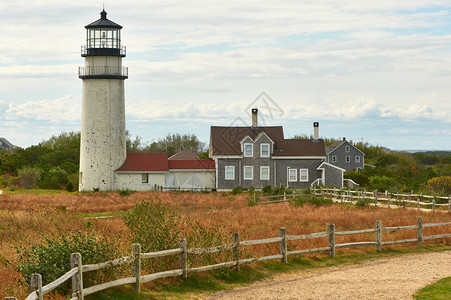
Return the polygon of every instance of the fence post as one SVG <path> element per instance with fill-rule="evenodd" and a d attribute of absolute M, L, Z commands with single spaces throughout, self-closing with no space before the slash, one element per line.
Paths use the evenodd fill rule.
<path fill-rule="evenodd" d="M 71 268 L 72 268 L 78 267 L 78 272 L 73 276 L 72 277 L 72 297 L 78 297 L 78 300 L 82 300 L 84 299 L 83 292 L 83 270 L 82 259 L 81 254 L 77 252 L 78 253 L 72 253 L 71 256 Z"/>
<path fill-rule="evenodd" d="M 140 293 L 140 286 L 141 266 L 141 245 L 138 243 L 136 243 L 132 245 L 132 258 L 133 262 L 131 271 L 132 275 L 132 277 L 135 277 L 135 283 L 133 284 L 133 288 L 136 292 Z"/>
<path fill-rule="evenodd" d="M 377 252 L 381 252 L 382 250 L 382 227 L 381 222 L 382 221 L 378 220 L 376 222 L 376 248 Z"/>
<path fill-rule="evenodd" d="M 451 214 L 451 195 L 448 195 L 448 210 Z"/>
<path fill-rule="evenodd" d="M 373 192 L 374 200 L 374 204 L 376 208 L 378 203 L 377 201 L 379 201 L 377 199 L 378 195 L 377 190 L 374 190 Z"/>
<path fill-rule="evenodd" d="M 419 198 L 417 198 L 417 210 L 421 209 L 420 208 L 420 201 L 422 201 L 423 194 L 421 191 Z"/>
<path fill-rule="evenodd" d="M 417 243 L 418 247 L 422 247 L 423 245 L 423 221 L 421 217 L 419 218 L 418 219 L 417 237 Z"/>
<path fill-rule="evenodd" d="M 432 209 L 434 213 L 435 211 L 435 206 L 436 200 L 436 196 L 434 196 L 434 198 L 432 200 Z"/>
<path fill-rule="evenodd" d="M 182 269 L 182 278 L 185 279 L 186 279 L 188 275 L 187 272 L 187 242 L 185 238 L 181 238 L 179 242 L 179 247 L 182 248 L 182 253 L 180 253 L 179 258 L 179 268 Z"/>
<path fill-rule="evenodd" d="M 236 267 L 238 272 L 240 269 L 239 260 L 240 256 L 239 247 L 239 233 L 233 233 L 233 245 L 232 247 L 233 257 L 236 262 Z"/>
<path fill-rule="evenodd" d="M 282 238 L 281 242 L 280 243 L 280 254 L 282 255 L 281 262 L 282 263 L 287 263 L 287 246 L 286 231 L 285 227 L 281 227 L 283 228 L 280 228 L 280 235 Z"/>
<path fill-rule="evenodd" d="M 32 292 L 36 291 L 37 292 L 38 300 L 43 300 L 42 287 L 42 276 L 39 274 L 32 274 L 30 278 L 30 292 Z"/>
<path fill-rule="evenodd" d="M 328 227 L 329 245 L 331 249 L 330 252 L 330 256 L 331 258 L 335 258 L 335 226 L 334 224 L 330 224 Z"/>
<path fill-rule="evenodd" d="M 385 191 L 386 195 L 388 204 L 388 208 L 390 208 L 390 195 L 388 191 L 386 189 L 386 193 Z"/>
<path fill-rule="evenodd" d="M 284 195 L 283 200 L 287 200 L 286 193 L 284 190 Z"/>

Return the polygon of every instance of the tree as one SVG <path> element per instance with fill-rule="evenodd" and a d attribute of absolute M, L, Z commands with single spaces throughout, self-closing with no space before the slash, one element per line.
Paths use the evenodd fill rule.
<path fill-rule="evenodd" d="M 450 195 L 451 193 L 451 176 L 442 176 L 440 177 L 435 177 L 431 179 L 427 182 L 427 189 L 431 192 L 438 194 L 445 195 Z"/>
<path fill-rule="evenodd" d="M 188 150 L 198 155 L 203 152 L 205 147 L 205 143 L 201 142 L 196 135 L 192 134 L 169 134 L 164 138 L 152 143 L 145 148 L 145 152 L 160 153 L 166 153 L 170 156 L 182 150 Z"/>

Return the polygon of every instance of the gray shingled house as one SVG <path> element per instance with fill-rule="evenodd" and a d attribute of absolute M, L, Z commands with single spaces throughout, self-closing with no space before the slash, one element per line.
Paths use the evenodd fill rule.
<path fill-rule="evenodd" d="M 0 149 L 4 149 L 9 150 L 14 148 L 15 146 L 9 142 L 9 141 L 4 138 L 0 138 Z"/>
<path fill-rule="evenodd" d="M 346 170 L 346 171 L 355 170 L 360 170 L 364 168 L 364 156 L 365 154 L 354 146 L 344 138 L 342 141 L 338 141 L 334 143 L 330 146 L 326 147 L 327 155 L 327 163 L 331 164 Z"/>
<path fill-rule="evenodd" d="M 209 156 L 215 161 L 216 175 L 216 189 L 221 190 L 227 190 L 240 186 L 244 188 L 261 188 L 266 185 L 276 186 L 283 185 L 290 188 L 305 188 L 315 184 L 330 186 L 342 187 L 344 169 L 337 167 L 326 162 L 326 153 L 323 139 L 318 138 L 317 132 L 319 124 L 315 122 L 315 133 L 313 139 L 285 139 L 282 126 L 258 126 L 257 117 L 258 109 L 252 109 L 252 127 L 241 127 L 231 126 L 227 127 L 211 126 Z"/>

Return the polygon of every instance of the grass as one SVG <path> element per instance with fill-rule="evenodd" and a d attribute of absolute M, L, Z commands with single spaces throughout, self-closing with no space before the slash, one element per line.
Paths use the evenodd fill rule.
<path fill-rule="evenodd" d="M 442 279 L 437 282 L 426 287 L 420 290 L 420 292 L 415 295 L 414 296 L 415 299 L 420 300 L 446 300 L 451 299 L 451 277 L 447 277 L 447 278 Z"/>
<path fill-rule="evenodd" d="M 279 236 L 279 228 L 285 227 L 289 235 L 299 235 L 325 231 L 328 224 L 335 223 L 337 231 L 341 231 L 374 228 L 376 220 L 381 220 L 383 227 L 412 225 L 417 224 L 417 217 L 422 217 L 424 223 L 434 223 L 449 222 L 450 214 L 426 212 L 412 210 L 366 207 L 359 209 L 354 206 L 335 204 L 327 206 L 315 206 L 307 203 L 301 208 L 288 203 L 248 206 L 248 193 L 235 194 L 211 192 L 207 194 L 188 192 L 181 193 L 155 192 L 136 192 L 125 197 L 116 192 L 80 193 L 69 193 L 64 191 L 26 190 L 22 192 L 7 192 L 0 196 L 0 273 L 4 274 L 0 288 L 0 300 L 9 295 L 24 299 L 28 291 L 27 283 L 19 283 L 19 276 L 16 270 L 17 258 L 12 246 L 26 245 L 26 242 L 39 243 L 44 235 L 64 233 L 70 230 L 83 229 L 87 222 L 91 223 L 100 234 L 120 236 L 123 241 L 121 247 L 124 251 L 124 256 L 129 255 L 131 244 L 128 238 L 129 233 L 125 227 L 122 218 L 107 218 L 86 220 L 82 217 L 116 216 L 130 209 L 137 203 L 151 199 L 157 199 L 168 205 L 176 207 L 177 213 L 205 226 L 218 225 L 223 226 L 227 232 L 238 232 L 241 240 L 259 239 Z M 327 246 L 326 238 L 298 241 L 288 241 L 289 250 L 315 248 Z M 255 246 L 243 247 L 243 255 L 262 256 L 277 253 L 277 244 L 269 246 Z M 373 247 L 363 247 L 337 251 L 337 262 L 350 255 L 362 256 L 369 255 L 377 255 Z M 231 273 L 213 274 L 209 280 L 226 287 L 235 281 L 244 283 L 245 279 Z M 416 238 L 416 230 L 405 230 L 394 232 L 383 232 L 383 241 Z M 374 233 L 348 236 L 336 236 L 336 242 L 341 243 L 374 240 Z M 257 269 L 267 276 L 270 269 L 279 272 L 290 272 L 291 257 L 287 266 L 275 263 L 261 264 L 269 270 Z M 449 233 L 449 226 L 424 228 L 424 235 L 431 235 Z M 383 246 L 384 251 L 404 251 L 402 249 L 416 249 L 414 244 Z M 427 247 L 438 244 L 451 245 L 451 238 L 438 240 L 428 240 L 424 243 Z M 311 261 L 302 259 L 299 264 L 304 267 L 322 261 L 320 256 Z M 176 293 L 169 286 L 158 293 Z M 196 290 L 195 284 L 187 282 L 185 289 Z M 325 257 L 324 265 L 335 263 Z M 208 281 L 201 285 L 207 287 Z"/>

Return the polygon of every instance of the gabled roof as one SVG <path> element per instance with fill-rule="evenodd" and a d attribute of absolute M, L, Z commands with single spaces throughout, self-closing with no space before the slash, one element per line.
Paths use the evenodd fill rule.
<path fill-rule="evenodd" d="M 240 144 L 240 142 L 247 136 L 254 140 L 261 132 L 265 132 L 272 141 L 280 141 L 284 139 L 282 126 L 248 127 L 231 127 L 211 126 L 210 137 L 210 156 L 217 155 L 242 155 Z"/>
<path fill-rule="evenodd" d="M 355 149 L 362 153 L 364 155 L 366 154 L 362 152 L 362 151 L 353 145 L 345 139 L 334 142 L 332 145 L 326 147 L 327 156 L 328 155 L 332 152 L 337 149 L 342 145 L 346 143 L 347 144 L 351 146 Z"/>
<path fill-rule="evenodd" d="M 317 168 L 317 170 L 324 169 L 324 166 L 328 166 L 328 167 L 337 169 L 343 172 L 343 173 L 347 171 L 346 170 L 337 166 L 330 164 L 331 163 L 322 162 Z"/>
<path fill-rule="evenodd" d="M 183 150 L 173 155 L 168 158 L 170 160 L 198 160 L 198 156 L 192 152 L 188 150 Z"/>
<path fill-rule="evenodd" d="M 274 144 L 274 150 L 272 155 L 280 157 L 287 156 L 326 156 L 326 154 L 323 140 L 299 139 L 284 139 L 283 130 L 282 126 L 266 127 L 225 127 L 211 126 L 210 147 L 210 156 L 212 157 L 216 155 L 241 155 L 242 152 L 240 143 L 248 136 L 255 141 L 263 135 L 267 135 Z"/>
<path fill-rule="evenodd" d="M 169 169 L 172 170 L 215 170 L 215 161 L 213 160 L 169 160 Z"/>
<path fill-rule="evenodd" d="M 325 148 L 324 145 L 324 141 L 321 139 L 317 140 L 305 139 L 286 139 L 278 142 L 276 150 L 275 148 L 272 156 L 326 156 Z"/>
<path fill-rule="evenodd" d="M 120 168 L 115 171 L 119 172 L 163 172 L 169 170 L 168 158 L 166 153 L 127 153 L 126 159 L 124 163 Z"/>

